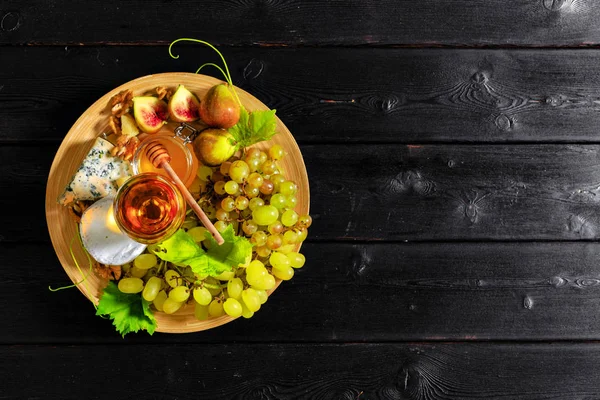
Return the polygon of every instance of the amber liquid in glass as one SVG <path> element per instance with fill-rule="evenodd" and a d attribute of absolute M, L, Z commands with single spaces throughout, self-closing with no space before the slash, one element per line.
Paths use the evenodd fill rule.
<path fill-rule="evenodd" d="M 121 208 L 122 217 L 121 222 L 127 230 L 140 236 L 140 237 L 153 236 L 168 229 L 180 212 L 178 194 L 167 184 L 157 180 L 149 179 L 140 181 L 130 188 L 122 199 Z"/>

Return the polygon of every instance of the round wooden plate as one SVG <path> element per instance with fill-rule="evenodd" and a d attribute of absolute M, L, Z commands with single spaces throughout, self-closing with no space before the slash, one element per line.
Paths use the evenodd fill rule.
<path fill-rule="evenodd" d="M 189 73 L 164 73 L 139 78 L 120 86 L 103 96 L 84 112 L 67 134 L 56 154 L 49 175 L 46 193 L 46 216 L 50 237 L 56 253 L 65 271 L 73 282 L 79 282 L 87 275 L 86 281 L 76 287 L 90 300 L 97 305 L 101 292 L 108 282 L 89 272 L 89 266 L 85 253 L 75 240 L 73 247 L 74 254 L 82 270 L 77 267 L 70 254 L 70 242 L 77 234 L 77 226 L 67 209 L 57 203 L 57 199 L 88 152 L 97 136 L 105 132 L 110 133 L 108 121 L 110 114 L 109 100 L 116 94 L 123 90 L 132 89 L 135 96 L 151 91 L 156 87 L 161 86 L 175 88 L 181 83 L 201 99 L 209 88 L 223 81 L 208 76 Z M 285 176 L 298 184 L 299 190 L 297 195 L 298 203 L 296 211 L 301 214 L 309 214 L 309 184 L 306 170 L 302 155 L 291 133 L 277 117 L 277 134 L 268 142 L 261 142 L 255 146 L 264 150 L 276 143 L 282 145 L 287 154 L 279 164 L 284 170 Z M 172 315 L 156 312 L 157 328 L 159 332 L 179 333 L 199 331 L 216 327 L 232 321 L 233 317 L 225 316 L 199 321 L 194 317 L 194 304 L 189 304 Z M 267 106 L 243 90 L 236 88 L 241 101 L 248 111 L 268 110 Z M 282 282 L 278 280 L 276 286 L 269 294 Z"/>

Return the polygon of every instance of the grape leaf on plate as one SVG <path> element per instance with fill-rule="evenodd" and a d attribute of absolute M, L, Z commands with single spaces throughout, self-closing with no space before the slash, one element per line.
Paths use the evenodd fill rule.
<path fill-rule="evenodd" d="M 140 330 L 146 330 L 151 336 L 156 328 L 157 324 L 153 314 L 149 307 L 150 303 L 142 298 L 140 294 L 126 294 L 121 292 L 112 280 L 104 290 L 99 302 L 96 315 L 101 316 L 107 316 L 113 320 L 113 324 L 119 333 L 124 337 L 127 333 L 136 332 Z"/>
<path fill-rule="evenodd" d="M 232 225 L 229 225 L 225 231 L 221 233 L 225 243 L 219 246 L 212 236 L 206 236 L 211 243 L 210 248 L 205 252 L 193 239 L 188 233 L 181 229 L 168 239 L 161 243 L 155 253 L 161 259 L 182 267 L 190 266 L 193 272 L 200 275 L 205 275 L 216 276 L 226 271 L 231 271 L 233 267 L 247 262 L 251 256 L 252 250 L 252 245 L 246 238 L 235 235 Z"/>
<path fill-rule="evenodd" d="M 276 124 L 277 121 L 275 115 L 276 110 L 256 111 L 249 113 L 241 106 L 240 113 L 240 117 L 238 123 L 229 129 L 229 133 L 233 136 L 239 148 L 247 147 L 258 142 L 268 140 L 275 134 Z"/>

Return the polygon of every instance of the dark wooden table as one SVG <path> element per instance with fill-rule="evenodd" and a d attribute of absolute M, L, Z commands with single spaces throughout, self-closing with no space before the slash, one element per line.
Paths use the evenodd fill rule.
<path fill-rule="evenodd" d="M 0 4 L 0 206 L 3 215 L 0 227 L 0 398 L 107 399 L 529 399 L 600 399 L 600 36 L 600 2 L 593 0 L 507 0 L 329 1 L 318 0 L 138 1 L 59 1 L 3 0 Z M 313 226 L 304 249 L 308 262 L 292 281 L 283 285 L 255 317 L 205 332 L 176 335 L 130 335 L 123 341 L 76 289 L 52 293 L 46 287 L 69 283 L 48 237 L 43 204 L 47 177 L 54 154 L 67 131 L 84 110 L 107 91 L 138 76 L 171 71 L 193 72 L 201 63 L 216 59 L 209 49 L 181 44 L 178 61 L 168 57 L 167 44 L 179 37 L 201 38 L 218 45 L 229 61 L 235 83 L 275 109 L 301 145 L 311 182 Z"/>

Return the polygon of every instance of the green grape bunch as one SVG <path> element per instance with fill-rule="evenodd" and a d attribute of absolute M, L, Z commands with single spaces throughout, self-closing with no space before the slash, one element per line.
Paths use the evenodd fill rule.
<path fill-rule="evenodd" d="M 293 277 L 296 269 L 303 268 L 306 258 L 296 250 L 307 237 L 313 219 L 308 215 L 301 215 L 296 211 L 298 186 L 294 181 L 287 179 L 278 163 L 286 156 L 282 146 L 274 144 L 266 152 L 254 147 L 246 148 L 240 157 L 235 156 L 215 167 L 201 165 L 197 170 L 198 202 L 221 233 L 232 224 L 236 236 L 245 236 L 253 246 L 251 259 L 244 265 L 237 266 L 216 276 L 202 276 L 194 273 L 190 267 L 181 267 L 160 259 L 155 254 L 161 246 L 151 245 L 130 264 L 123 266 L 124 276 L 118 283 L 118 289 L 124 293 L 140 293 L 144 300 L 151 303 L 155 310 L 169 314 L 175 313 L 187 303 L 194 303 L 196 319 L 203 320 L 223 316 L 251 318 L 267 300 L 269 291 L 275 288 L 278 281 L 287 281 Z M 188 212 L 182 228 L 204 249 L 209 249 L 212 244 L 207 229 L 201 226 L 194 213 Z"/>

